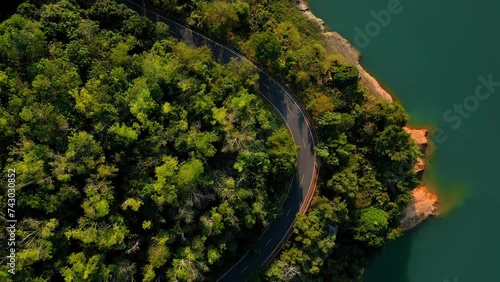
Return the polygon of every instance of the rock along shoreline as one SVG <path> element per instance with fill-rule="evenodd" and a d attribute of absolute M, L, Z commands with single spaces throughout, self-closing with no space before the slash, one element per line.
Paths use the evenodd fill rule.
<path fill-rule="evenodd" d="M 335 31 L 328 31 L 323 20 L 315 16 L 311 11 L 308 4 L 305 0 L 296 0 L 296 6 L 309 20 L 316 22 L 325 38 L 326 45 L 330 50 L 341 55 L 345 58 L 346 62 L 357 67 L 359 71 L 360 82 L 369 92 L 378 96 L 389 102 L 393 101 L 392 96 L 381 86 L 379 82 L 360 65 L 361 53 L 351 45 L 350 42 Z M 412 202 L 404 211 L 401 220 L 401 224 L 404 231 L 409 230 L 414 228 L 429 217 L 438 215 L 438 196 L 425 186 L 419 186 L 412 191 Z M 412 139 L 414 140 L 423 156 L 422 158 L 419 157 L 415 166 L 415 172 L 421 178 L 422 174 L 425 169 L 425 156 L 428 145 L 427 135 L 429 130 L 404 127 L 405 131 L 410 134 Z"/>
<path fill-rule="evenodd" d="M 360 64 L 361 53 L 350 44 L 351 43 L 335 31 L 328 31 L 323 20 L 315 16 L 311 11 L 306 1 L 304 0 L 296 0 L 296 6 L 304 15 L 312 21 L 317 23 L 321 31 L 325 38 L 327 44 L 327 48 L 331 48 L 331 50 L 342 55 L 346 60 L 346 62 L 357 67 L 359 71 L 361 84 L 367 88 L 370 92 L 379 96 L 388 101 L 392 102 L 393 100 L 392 96 L 384 89 L 382 87 L 377 80 L 366 71 Z"/>

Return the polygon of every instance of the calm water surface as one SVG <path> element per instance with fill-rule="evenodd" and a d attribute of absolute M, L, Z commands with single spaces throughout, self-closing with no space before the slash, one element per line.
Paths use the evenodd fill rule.
<path fill-rule="evenodd" d="M 363 52 L 362 64 L 389 89 L 405 107 L 410 116 L 411 123 L 439 128 L 440 135 L 433 138 L 436 144 L 426 182 L 437 188 L 441 199 L 444 216 L 431 220 L 387 246 L 374 265 L 367 270 L 366 282 L 500 282 L 500 191 L 498 181 L 500 177 L 500 153 L 498 123 L 500 119 L 500 1 L 486 0 L 467 1 L 461 0 L 402 0 L 398 3 L 394 0 L 310 0 L 311 9 L 318 16 L 324 19 L 330 28 L 339 32 Z M 489 84 L 483 80 L 493 80 Z"/>

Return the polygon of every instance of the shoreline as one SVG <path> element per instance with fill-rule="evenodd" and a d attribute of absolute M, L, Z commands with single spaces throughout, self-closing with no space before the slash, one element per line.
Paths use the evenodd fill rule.
<path fill-rule="evenodd" d="M 439 215 L 439 211 L 438 207 L 439 199 L 436 192 L 430 190 L 426 184 L 422 182 L 428 159 L 427 150 L 430 144 L 427 136 L 429 131 L 425 128 L 415 128 L 409 124 L 402 128 L 409 134 L 414 141 L 422 155 L 417 160 L 414 170 L 421 183 L 411 191 L 412 202 L 405 210 L 401 218 L 401 222 L 404 231 L 415 228 L 428 218 Z M 324 37 L 325 48 L 344 57 L 347 63 L 356 66 L 359 71 L 360 82 L 370 93 L 382 98 L 389 103 L 395 101 L 390 93 L 383 88 L 378 81 L 363 68 L 360 63 L 361 53 L 346 39 L 337 32 L 327 30 L 324 20 L 323 20 L 312 13 L 306 0 L 295 0 L 296 7 L 310 20 L 316 23 Z"/>
<path fill-rule="evenodd" d="M 392 102 L 393 98 L 391 94 L 381 86 L 379 82 L 369 73 L 363 68 L 360 62 L 361 58 L 361 53 L 346 39 L 337 32 L 327 30 L 324 20 L 313 14 L 309 7 L 308 3 L 304 0 L 296 0 L 296 7 L 308 18 L 318 24 L 321 32 L 324 36 L 327 45 L 326 47 L 343 56 L 349 64 L 356 66 L 359 72 L 360 80 L 361 84 L 367 88 L 370 93 L 374 93 L 387 101 Z"/>

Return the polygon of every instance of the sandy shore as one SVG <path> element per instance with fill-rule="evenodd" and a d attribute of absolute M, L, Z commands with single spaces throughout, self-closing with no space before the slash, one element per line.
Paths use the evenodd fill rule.
<path fill-rule="evenodd" d="M 333 51 L 342 55 L 348 63 L 357 67 L 359 71 L 361 84 L 365 87 L 372 93 L 392 102 L 393 98 L 386 90 L 382 88 L 378 81 L 372 76 L 361 66 L 360 61 L 361 56 L 360 52 L 356 49 L 344 38 L 338 33 L 334 31 L 328 31 L 323 20 L 317 17 L 311 12 L 307 3 L 303 0 L 296 0 L 296 5 L 304 14 L 307 17 L 318 24 L 327 42 L 327 48 L 329 48 Z"/>

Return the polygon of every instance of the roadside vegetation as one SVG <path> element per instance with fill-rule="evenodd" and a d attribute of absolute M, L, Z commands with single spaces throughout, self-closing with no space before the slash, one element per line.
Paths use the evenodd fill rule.
<path fill-rule="evenodd" d="M 278 212 L 276 203 L 282 199 L 294 169 L 295 147 L 289 134 L 255 90 L 256 75 L 250 66 L 235 62 L 223 67 L 213 62 L 207 49 L 194 50 L 168 37 L 166 25 L 154 23 L 113 2 L 74 1 L 64 0 L 41 6 L 25 3 L 18 7 L 18 13 L 0 25 L 0 91 L 1 165 L 4 170 L 14 167 L 19 173 L 18 209 L 24 220 L 20 225 L 20 249 L 19 280 L 58 277 L 74 282 L 110 277 L 112 281 L 146 280 L 192 281 L 213 280 L 231 265 Z M 419 151 L 402 128 L 408 119 L 398 102 L 390 103 L 371 95 L 359 86 L 357 68 L 345 64 L 341 56 L 327 52 L 316 24 L 305 19 L 290 0 L 208 1 L 152 0 L 145 3 L 235 46 L 278 77 L 300 97 L 313 117 L 319 140 L 317 151 L 322 165 L 318 191 L 308 212 L 298 216 L 291 237 L 275 260 L 261 272 L 259 279 L 269 281 L 353 281 L 359 278 L 360 269 L 370 264 L 385 242 L 401 235 L 399 220 L 402 210 L 410 201 L 410 191 L 418 184 L 413 169 Z"/>

